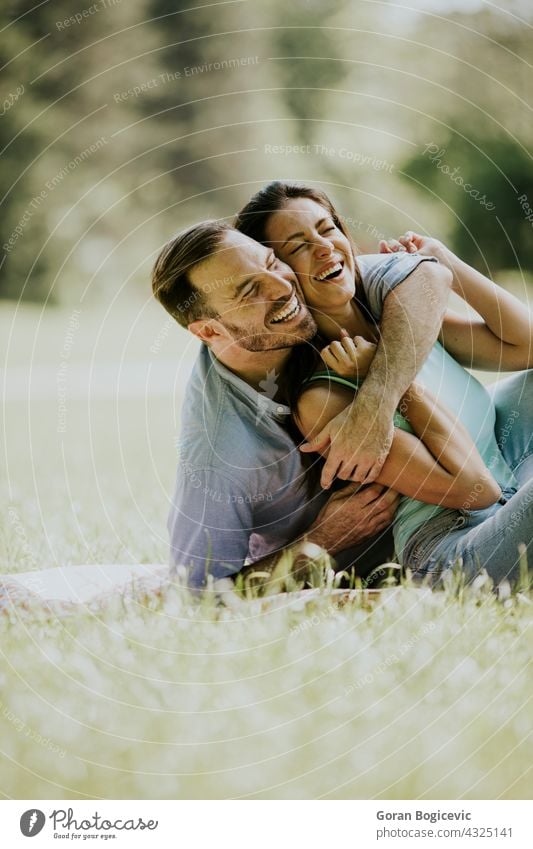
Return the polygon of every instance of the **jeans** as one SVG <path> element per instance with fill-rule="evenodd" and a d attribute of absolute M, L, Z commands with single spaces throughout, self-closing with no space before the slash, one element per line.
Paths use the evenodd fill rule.
<path fill-rule="evenodd" d="M 404 562 L 420 577 L 429 576 L 432 583 L 437 583 L 445 571 L 461 560 L 466 580 L 470 583 L 483 567 L 497 585 L 505 578 L 512 584 L 516 582 L 520 570 L 519 543 L 525 544 L 528 564 L 533 564 L 533 369 L 516 374 L 500 381 L 490 388 L 496 409 L 495 433 L 501 451 L 518 483 L 518 489 L 504 490 L 507 504 L 495 504 L 483 510 L 445 510 L 415 533 L 406 546 Z"/>

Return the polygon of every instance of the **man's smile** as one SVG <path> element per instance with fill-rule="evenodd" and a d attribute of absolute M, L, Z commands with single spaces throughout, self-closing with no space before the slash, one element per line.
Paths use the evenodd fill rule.
<path fill-rule="evenodd" d="M 270 323 L 279 323 L 291 321 L 300 313 L 301 305 L 294 293 L 289 302 L 270 319 Z"/>

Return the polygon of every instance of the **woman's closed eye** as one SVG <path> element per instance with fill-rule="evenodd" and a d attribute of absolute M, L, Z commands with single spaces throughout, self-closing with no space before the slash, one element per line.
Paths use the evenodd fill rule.
<path fill-rule="evenodd" d="M 310 240 L 297 243 L 295 242 L 294 247 L 289 253 L 289 255 L 294 255 L 302 249 L 307 244 L 313 244 L 313 240 L 311 238 Z M 319 234 L 321 236 L 325 236 L 329 234 L 334 232 L 337 228 L 333 225 L 331 225 L 322 230 Z"/>
<path fill-rule="evenodd" d="M 304 247 L 306 243 L 304 242 L 299 242 L 301 243 L 296 243 L 294 248 L 290 251 L 289 250 L 289 255 L 295 255 L 300 249 Z"/>

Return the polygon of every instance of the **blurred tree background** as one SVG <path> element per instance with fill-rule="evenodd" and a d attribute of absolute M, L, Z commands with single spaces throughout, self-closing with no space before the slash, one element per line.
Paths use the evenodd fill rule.
<path fill-rule="evenodd" d="M 294 0 L 228 0 L 212 3 L 176 0 L 46 0 L 5 0 L 0 11 L 0 57 L 3 69 L 0 138 L 1 253 L 0 297 L 52 303 L 107 302 L 122 286 L 146 293 L 149 270 L 158 247 L 177 229 L 201 217 L 232 217 L 250 194 L 268 178 L 291 178 L 319 184 L 335 198 L 362 250 L 375 251 L 378 238 L 412 228 L 439 235 L 476 266 L 495 274 L 503 270 L 528 275 L 533 261 L 532 222 L 527 220 L 527 203 L 533 207 L 531 92 L 533 53 L 533 8 L 527 0 L 510 0 L 501 7 L 480 1 L 413 0 L 408 11 L 397 2 Z M 460 175 L 468 190 L 451 176 Z"/>

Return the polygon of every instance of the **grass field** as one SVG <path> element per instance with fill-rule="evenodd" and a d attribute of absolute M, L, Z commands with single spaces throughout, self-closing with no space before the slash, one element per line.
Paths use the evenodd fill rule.
<path fill-rule="evenodd" d="M 193 609 L 173 587 L 159 598 L 111 602 L 103 611 L 62 619 L 13 614 L 1 618 L 0 724 L 1 740 L 0 792 L 6 797 L 31 798 L 528 798 L 531 786 L 531 600 L 523 594 L 501 601 L 482 585 L 464 592 L 423 593 L 408 586 L 372 609 L 360 603 L 337 610 L 326 596 L 306 608 L 300 603 L 261 615 L 253 604 L 237 612 L 219 611 L 207 602 Z M 140 303 L 126 310 L 123 302 L 113 315 L 83 310 L 67 357 L 64 343 L 73 311 L 55 311 L 38 324 L 39 309 L 3 310 L 0 325 L 7 361 L 2 488 L 3 518 L 0 545 L 0 570 L 4 573 L 89 562 L 164 562 L 167 558 L 166 513 L 174 476 L 174 443 L 183 378 L 195 352 L 183 349 L 179 331 L 166 332 L 163 315 Z M 56 376 L 67 361 L 66 397 Z M 178 367 L 176 383 L 165 391 L 170 365 Z M 118 374 L 118 401 L 112 390 Z"/>

